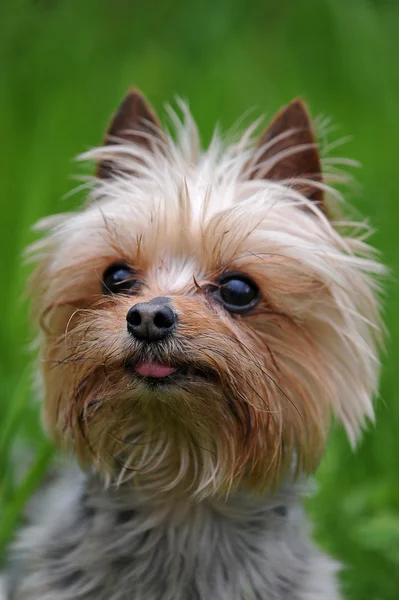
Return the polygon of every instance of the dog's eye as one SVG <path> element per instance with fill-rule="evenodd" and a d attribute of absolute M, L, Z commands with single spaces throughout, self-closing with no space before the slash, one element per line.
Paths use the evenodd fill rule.
<path fill-rule="evenodd" d="M 219 286 L 217 292 L 220 300 L 227 309 L 232 312 L 238 312 L 245 311 L 254 307 L 259 300 L 259 289 L 255 282 L 245 275 L 237 274 L 227 274 L 229 275 L 224 275 L 218 280 Z"/>
<path fill-rule="evenodd" d="M 106 295 L 130 292 L 138 288 L 141 282 L 137 279 L 133 270 L 127 265 L 122 263 L 112 265 L 106 269 L 103 275 L 102 285 L 103 293 Z"/>

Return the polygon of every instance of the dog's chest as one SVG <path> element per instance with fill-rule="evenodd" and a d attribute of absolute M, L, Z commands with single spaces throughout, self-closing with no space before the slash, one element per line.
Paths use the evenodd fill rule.
<path fill-rule="evenodd" d="M 30 540 L 31 546 L 35 546 L 30 571 L 23 586 L 28 591 L 16 595 L 17 599 L 33 598 L 67 600 L 77 599 L 94 600 L 276 600 L 301 598 L 300 591 L 306 578 L 309 554 L 306 542 L 298 534 L 297 507 L 282 505 L 263 507 L 242 497 L 236 497 L 233 502 L 216 504 L 205 502 L 188 504 L 182 501 L 175 501 L 174 505 L 145 502 L 122 494 L 100 491 L 89 485 L 76 496 L 68 511 L 61 514 L 48 525 L 42 524 L 43 529 L 36 541 Z"/>

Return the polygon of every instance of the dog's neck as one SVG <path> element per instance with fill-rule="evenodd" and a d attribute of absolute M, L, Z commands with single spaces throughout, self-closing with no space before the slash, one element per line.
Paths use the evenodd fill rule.
<path fill-rule="evenodd" d="M 297 485 L 285 483 L 275 495 L 253 496 L 243 491 L 237 491 L 226 498 L 195 500 L 167 497 L 143 495 L 132 485 L 106 489 L 96 478 L 83 476 L 78 483 L 75 475 L 73 484 L 64 483 L 48 497 L 47 506 L 41 500 L 42 521 L 26 531 L 22 546 L 35 552 L 40 577 L 29 576 L 25 581 L 30 595 L 15 597 L 69 600 L 73 597 L 101 600 L 236 600 L 311 600 L 315 599 L 336 600 L 333 563 L 317 551 L 309 541 Z"/>

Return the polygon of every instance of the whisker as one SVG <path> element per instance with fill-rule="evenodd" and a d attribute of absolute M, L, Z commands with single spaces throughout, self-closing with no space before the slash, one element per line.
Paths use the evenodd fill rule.
<path fill-rule="evenodd" d="M 264 375 L 272 382 L 282 395 L 286 398 L 297 413 L 301 420 L 303 421 L 303 417 L 300 412 L 298 408 L 292 400 L 288 395 L 275 380 L 257 361 L 257 365 L 262 374 Z M 237 340 L 239 344 L 243 347 L 250 353 L 253 358 L 254 355 L 248 348 L 241 340 Z"/>

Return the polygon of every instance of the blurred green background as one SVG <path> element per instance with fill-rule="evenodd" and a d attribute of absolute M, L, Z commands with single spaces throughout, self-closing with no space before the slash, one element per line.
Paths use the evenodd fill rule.
<path fill-rule="evenodd" d="M 131 82 L 143 90 L 161 115 L 164 101 L 173 101 L 175 94 L 188 98 L 206 143 L 217 120 L 226 130 L 247 109 L 254 108 L 254 117 L 261 113 L 269 115 L 298 94 L 309 102 L 312 113 L 328 115 L 339 127 L 331 139 L 353 134 L 353 140 L 336 153 L 358 159 L 364 167 L 355 174 L 359 183 L 348 192 L 348 199 L 362 214 L 367 215 L 377 231 L 373 240 L 394 272 L 389 285 L 386 319 L 390 336 L 377 411 L 377 428 L 371 427 L 354 456 L 341 431 L 334 430 L 326 457 L 318 474 L 319 492 L 309 502 L 309 510 L 315 523 L 315 533 L 321 545 L 347 566 L 341 577 L 347 600 L 397 600 L 399 596 L 399 403 L 397 379 L 399 335 L 399 290 L 395 279 L 399 262 L 399 210 L 397 188 L 399 145 L 399 3 L 394 1 L 348 0 L 257 1 L 231 0 L 162 0 L 140 3 L 133 0 L 2 0 L 0 8 L 0 165 L 1 231 L 0 358 L 0 550 L 11 537 L 25 501 L 38 484 L 51 458 L 51 449 L 40 432 L 39 414 L 31 390 L 31 355 L 26 303 L 20 299 L 29 268 L 21 266 L 21 251 L 33 237 L 28 228 L 41 216 L 75 207 L 83 199 L 78 195 L 62 201 L 62 197 L 76 185 L 70 174 L 82 174 L 82 167 L 73 163 L 73 156 L 100 142 L 107 121 Z M 29 470 L 22 469 L 28 452 Z"/>

